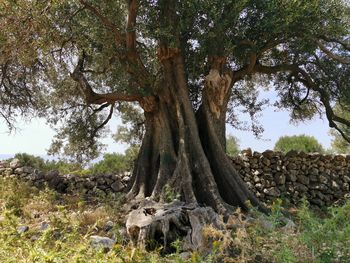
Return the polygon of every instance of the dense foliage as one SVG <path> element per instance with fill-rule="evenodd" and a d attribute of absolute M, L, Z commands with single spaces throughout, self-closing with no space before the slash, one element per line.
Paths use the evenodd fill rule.
<path fill-rule="evenodd" d="M 274 150 L 279 151 L 286 153 L 289 151 L 293 150 L 298 151 L 302 151 L 308 153 L 316 152 L 321 153 L 325 152 L 322 146 L 319 142 L 318 142 L 316 138 L 312 136 L 302 135 L 296 135 L 292 136 L 283 136 L 279 138 L 275 144 L 274 149 Z"/>
<path fill-rule="evenodd" d="M 171 46 L 178 46 L 177 34 L 181 36 L 180 45 L 186 59 L 186 72 L 192 104 L 199 106 L 204 77 L 210 67 L 209 58 L 213 56 L 225 57 L 230 68 L 235 74 L 244 73 L 235 87 L 230 98 L 228 121 L 236 127 L 251 128 L 258 134 L 263 130 L 257 123 L 255 113 L 260 110 L 267 101 L 257 101 L 258 88 L 264 83 L 272 83 L 279 96 L 278 107 L 291 109 L 291 118 L 298 119 L 310 118 L 317 113 L 325 112 L 331 127 L 340 130 L 343 125 L 350 126 L 348 121 L 336 115 L 331 106 L 334 101 L 342 100 L 340 107 L 348 108 L 350 95 L 348 87 L 349 71 L 349 6 L 346 0 L 306 1 L 273 0 L 265 1 L 248 0 L 232 1 L 210 1 L 204 0 L 174 1 L 178 22 L 176 26 L 158 23 L 165 1 L 138 1 L 137 22 L 132 28 L 125 27 L 125 20 L 129 10 L 125 1 L 18 1 L 6 1 L 0 2 L 0 69 L 0 115 L 11 128 L 17 116 L 40 116 L 48 118 L 49 123 L 59 128 L 50 152 L 72 155 L 80 160 L 96 156 L 101 146 L 96 139 L 105 135 L 102 129 L 111 116 L 121 109 L 125 110 L 125 103 L 116 102 L 134 100 L 128 94 L 140 96 L 156 92 L 161 70 L 160 64 L 155 57 L 161 41 L 165 41 Z M 86 95 L 72 76 L 78 60 L 84 54 L 84 63 L 82 71 L 96 93 L 116 95 L 110 101 L 96 106 L 91 103 L 86 105 L 83 99 Z M 148 75 L 139 72 L 139 62 L 133 62 L 127 53 L 130 48 L 124 40 L 136 31 L 137 40 L 135 44 Z M 236 115 L 239 110 L 250 114 L 253 121 L 252 125 L 240 122 Z"/>

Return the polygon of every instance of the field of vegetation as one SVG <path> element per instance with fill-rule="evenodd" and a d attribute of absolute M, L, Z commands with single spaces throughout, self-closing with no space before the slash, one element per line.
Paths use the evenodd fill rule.
<path fill-rule="evenodd" d="M 235 226 L 228 226 L 228 231 L 220 232 L 208 226 L 204 228 L 206 239 L 210 248 L 209 252 L 205 255 L 201 255 L 195 252 L 183 253 L 180 240 L 174 243 L 174 254 L 163 255 L 161 246 L 154 251 L 149 252 L 139 250 L 131 245 L 125 236 L 122 196 L 118 195 L 90 198 L 85 196 L 60 194 L 48 189 L 41 191 L 15 179 L 7 178 L 0 178 L 0 262 L 135 262 L 316 262 L 348 262 L 350 255 L 350 202 L 326 211 L 312 211 L 304 201 L 299 208 L 287 208 L 293 220 L 286 224 L 281 222 L 283 208 L 281 200 L 277 200 L 272 207 L 272 213 L 269 217 L 253 211 L 249 220 L 243 214 L 236 213 L 239 224 Z M 109 248 L 95 243 L 92 238 L 96 235 L 109 238 L 115 242 Z"/>

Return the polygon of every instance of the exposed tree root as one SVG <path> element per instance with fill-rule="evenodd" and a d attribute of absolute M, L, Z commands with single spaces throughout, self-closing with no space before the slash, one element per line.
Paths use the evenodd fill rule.
<path fill-rule="evenodd" d="M 174 252 L 173 242 L 177 240 L 182 240 L 182 249 L 185 251 L 202 251 L 206 246 L 206 242 L 203 233 L 203 228 L 209 225 L 217 229 L 224 229 L 225 227 L 219 215 L 211 207 L 201 207 L 195 204 L 186 204 L 179 201 L 175 201 L 169 204 L 156 203 L 152 201 L 145 201 L 138 209 L 134 210 L 128 215 L 126 225 L 128 233 L 134 245 L 147 250 L 152 250 L 158 247 L 162 247 L 162 253 L 169 253 Z"/>

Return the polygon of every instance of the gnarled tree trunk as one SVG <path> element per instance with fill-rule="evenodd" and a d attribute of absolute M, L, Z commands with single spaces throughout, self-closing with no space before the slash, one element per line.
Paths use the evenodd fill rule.
<path fill-rule="evenodd" d="M 229 159 L 225 153 L 225 121 L 227 104 L 230 88 L 233 84 L 230 75 L 221 75 L 218 69 L 212 69 L 207 77 L 203 97 L 202 104 L 196 114 L 189 99 L 187 82 L 186 82 L 183 59 L 179 50 L 171 49 L 164 49 L 160 55 L 163 67 L 164 79 L 149 111 L 145 113 L 146 121 L 146 132 L 133 176 L 133 184 L 128 196 L 132 198 L 142 198 L 149 197 L 157 201 L 163 199 L 165 189 L 169 189 L 184 202 L 191 203 L 201 203 L 213 207 L 217 212 L 225 214 L 230 211 L 232 206 L 239 206 L 244 209 L 248 209 L 247 201 L 263 210 L 264 209 L 255 197 L 250 193 Z"/>

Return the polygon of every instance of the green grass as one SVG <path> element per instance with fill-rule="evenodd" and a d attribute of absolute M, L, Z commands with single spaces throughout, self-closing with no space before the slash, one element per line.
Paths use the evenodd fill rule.
<path fill-rule="evenodd" d="M 296 224 L 296 228 L 288 229 L 284 228 L 281 222 L 282 210 L 281 202 L 277 200 L 272 207 L 272 213 L 269 217 L 253 211 L 254 218 L 261 218 L 252 222 L 240 221 L 243 226 L 233 231 L 219 231 L 209 226 L 205 227 L 204 234 L 211 252 L 208 256 L 193 252 L 186 261 L 181 258 L 181 241 L 174 242 L 175 253 L 171 255 L 161 256 L 159 251 L 147 252 L 136 249 L 119 233 L 124 220 L 121 210 L 121 196 L 109 196 L 92 200 L 88 200 L 78 195 L 62 195 L 47 189 L 40 191 L 14 179 L 8 179 L 0 178 L 0 262 L 151 262 L 199 262 L 279 262 L 283 263 L 294 262 L 317 262 L 321 263 L 336 262 L 349 262 L 350 254 L 350 202 L 338 207 L 330 208 L 327 213 L 321 216 L 312 211 L 305 202 L 293 212 L 293 219 Z M 91 247 L 89 238 L 92 234 L 111 237 L 116 237 L 116 244 L 109 252 L 98 250 Z M 116 223 L 114 227 L 109 233 L 104 231 L 104 224 L 110 220 Z M 24 225 L 29 226 L 29 231 L 19 235 L 17 228 Z M 49 222 L 49 228 L 40 231 L 41 222 Z M 270 228 L 260 224 L 261 220 L 269 222 Z M 234 219 L 239 220 L 239 216 Z"/>

